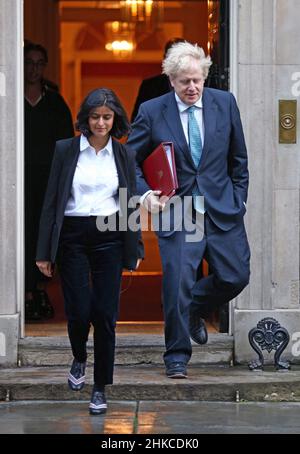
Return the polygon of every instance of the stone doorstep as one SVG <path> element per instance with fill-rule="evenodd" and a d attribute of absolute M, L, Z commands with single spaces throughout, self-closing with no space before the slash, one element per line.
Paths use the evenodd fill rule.
<path fill-rule="evenodd" d="M 69 365 L 72 359 L 72 355 L 68 338 L 66 337 L 28 337 L 19 341 L 18 352 L 19 364 L 23 366 L 56 366 Z M 163 365 L 164 341 L 163 335 L 124 335 L 120 334 L 117 339 L 115 365 L 152 364 Z M 230 364 L 233 357 L 233 337 L 223 334 L 210 334 L 208 344 L 201 346 L 193 343 L 193 354 L 191 360 L 191 365 L 220 364 Z M 88 363 L 93 364 L 93 345 L 91 340 L 88 341 Z"/>
<path fill-rule="evenodd" d="M 145 365 L 141 366 L 116 366 L 114 384 L 113 386 L 107 386 L 107 399 L 112 400 L 146 400 L 211 401 L 300 401 L 300 369 L 297 365 L 289 372 L 276 372 L 271 366 L 263 372 L 251 372 L 244 366 L 229 367 L 225 366 L 212 367 L 190 366 L 188 370 L 188 378 L 179 380 L 169 379 L 165 376 L 165 370 L 163 366 Z M 92 368 L 88 367 L 87 374 L 87 382 L 83 390 L 79 392 L 73 392 L 68 389 L 67 378 L 69 367 L 23 367 L 11 369 L 0 369 L 0 400 L 89 400 L 92 386 Z"/>

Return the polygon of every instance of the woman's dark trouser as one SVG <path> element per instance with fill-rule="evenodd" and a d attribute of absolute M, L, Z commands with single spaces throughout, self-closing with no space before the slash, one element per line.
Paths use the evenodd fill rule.
<path fill-rule="evenodd" d="M 115 344 L 115 329 L 118 313 L 122 268 L 122 240 L 119 232 L 100 232 L 96 226 L 96 216 L 88 217 L 65 217 L 60 238 L 58 263 L 65 303 L 65 310 L 68 321 L 68 332 L 74 358 L 80 362 L 85 362 L 87 358 L 86 345 L 88 338 L 91 322 L 94 328 L 94 381 L 96 385 L 101 386 L 113 383 L 113 375 Z"/>

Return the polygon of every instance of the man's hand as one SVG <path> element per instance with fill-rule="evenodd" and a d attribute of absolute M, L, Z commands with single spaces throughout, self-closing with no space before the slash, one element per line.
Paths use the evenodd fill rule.
<path fill-rule="evenodd" d="M 53 273 L 52 263 L 49 261 L 37 261 L 36 264 L 39 269 L 41 273 L 48 277 L 52 277 Z"/>
<path fill-rule="evenodd" d="M 143 205 L 149 212 L 154 214 L 157 213 L 165 208 L 165 205 L 168 200 L 168 197 L 164 196 L 160 197 L 159 196 L 162 192 L 157 190 L 155 191 L 151 191 L 145 198 L 143 202 Z"/>

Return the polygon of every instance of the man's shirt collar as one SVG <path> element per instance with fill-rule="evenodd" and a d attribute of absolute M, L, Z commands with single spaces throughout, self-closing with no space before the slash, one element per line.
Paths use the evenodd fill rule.
<path fill-rule="evenodd" d="M 180 114 L 181 113 L 187 110 L 191 106 L 184 103 L 175 92 L 175 97 L 179 110 Z M 193 105 L 201 109 L 203 108 L 203 107 L 202 94 L 198 101 L 194 104 Z"/>

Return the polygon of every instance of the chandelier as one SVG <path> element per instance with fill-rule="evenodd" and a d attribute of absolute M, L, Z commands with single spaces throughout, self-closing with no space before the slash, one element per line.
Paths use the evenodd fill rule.
<path fill-rule="evenodd" d="M 152 26 L 156 23 L 162 22 L 163 18 L 163 6 L 164 2 L 156 0 L 121 0 L 120 3 L 122 21 L 134 23 L 138 26 L 148 27 Z"/>
<path fill-rule="evenodd" d="M 146 19 L 150 19 L 152 12 L 153 4 L 153 0 L 126 0 L 119 2 L 126 20 L 129 21 L 145 21 Z"/>
<path fill-rule="evenodd" d="M 127 22 L 114 21 L 112 22 L 105 22 L 105 29 L 106 37 L 107 41 L 105 46 L 106 50 L 111 51 L 116 58 L 121 59 L 129 58 L 134 50 L 136 46 L 134 35 L 134 25 Z"/>
<path fill-rule="evenodd" d="M 112 52 L 114 57 L 121 59 L 130 58 L 136 47 L 136 41 L 147 36 L 160 26 L 163 21 L 163 1 L 153 0 L 120 0 L 119 4 L 120 8 L 120 20 L 105 23 L 106 44 L 105 49 Z"/>

